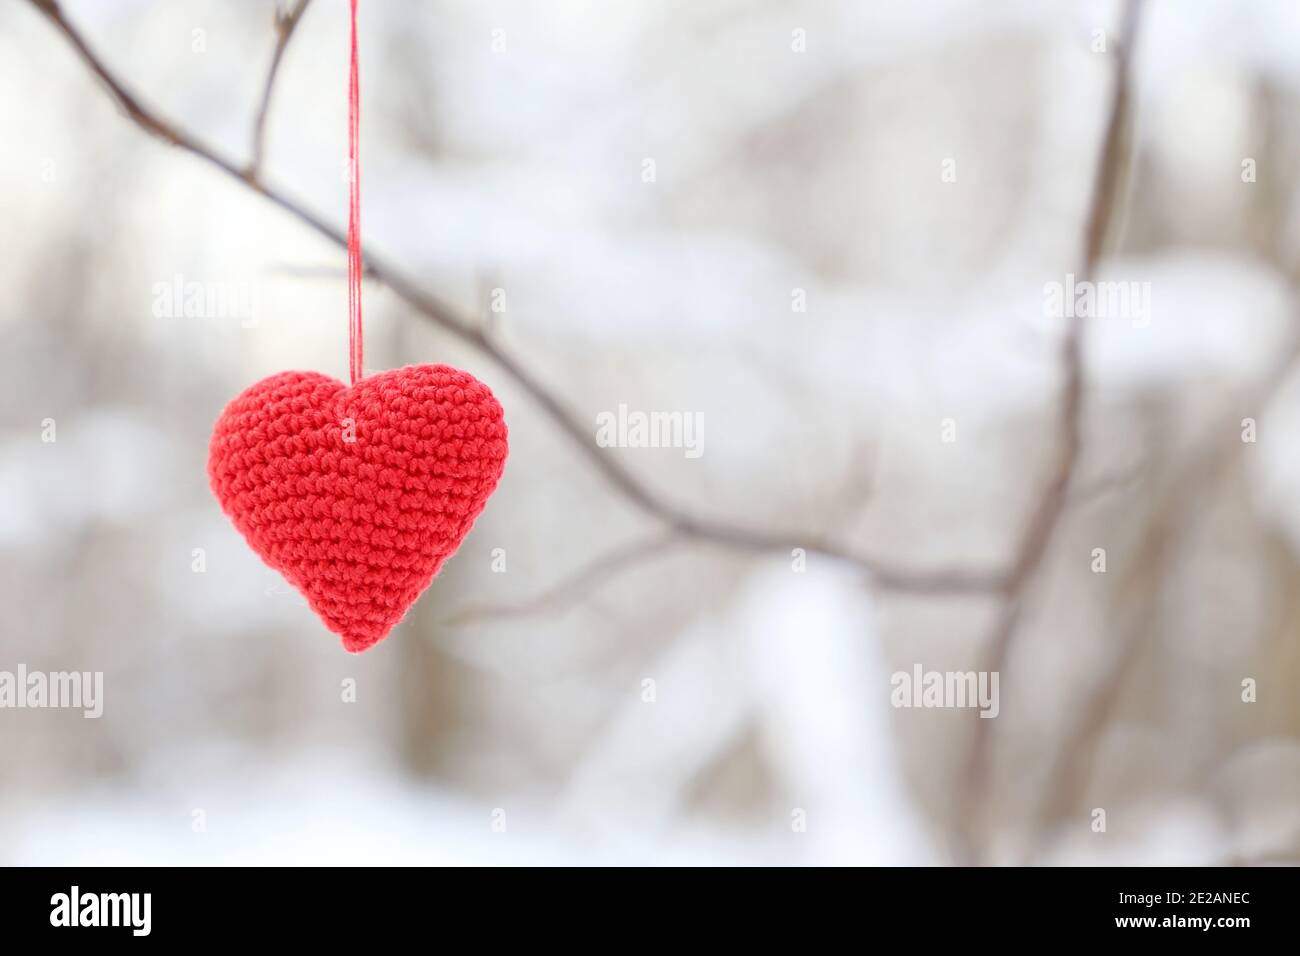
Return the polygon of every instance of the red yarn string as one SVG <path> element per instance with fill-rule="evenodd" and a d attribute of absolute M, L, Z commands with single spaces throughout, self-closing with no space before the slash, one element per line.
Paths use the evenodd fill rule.
<path fill-rule="evenodd" d="M 349 344 L 349 370 L 352 385 L 364 376 L 361 286 L 363 270 L 362 261 L 360 208 L 358 55 L 356 17 L 358 0 L 350 0 L 351 14 L 351 38 L 349 96 L 349 180 L 350 198 L 347 242 L 348 256 Z"/>

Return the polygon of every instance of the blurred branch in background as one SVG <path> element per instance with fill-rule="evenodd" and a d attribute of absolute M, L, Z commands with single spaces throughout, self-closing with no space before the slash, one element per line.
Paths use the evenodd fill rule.
<path fill-rule="evenodd" d="M 297 26 L 310 4 L 310 0 L 299 0 L 288 10 L 277 8 L 275 19 L 276 41 L 260 104 L 254 123 L 251 152 L 252 156 L 247 171 L 248 178 L 256 182 L 260 177 L 265 149 L 265 130 L 275 83 L 283 56 Z"/>
<path fill-rule="evenodd" d="M 878 587 L 925 594 L 967 594 L 1010 593 L 1019 566 L 1008 571 L 961 568 L 917 568 L 897 566 L 877 557 L 860 553 L 828 537 L 808 540 L 806 536 L 739 526 L 696 516 L 661 498 L 622 464 L 596 446 L 589 428 L 534 374 L 491 339 L 481 323 L 472 322 L 379 257 L 367 253 L 367 270 L 422 316 L 484 354 L 504 370 L 601 474 L 634 506 L 682 536 L 748 552 L 788 551 L 796 547 L 853 565 L 869 575 Z M 30 0 L 70 42 L 77 54 L 102 82 L 129 118 L 144 131 L 219 168 L 340 247 L 346 248 L 346 236 L 337 228 L 284 193 L 266 185 L 256 171 L 257 156 L 251 164 L 241 164 L 227 157 L 176 123 L 143 106 L 89 46 L 55 0 Z M 278 26 L 283 43 L 289 42 L 285 27 Z"/>
<path fill-rule="evenodd" d="M 1031 823 L 1028 850 L 1031 862 L 1045 862 L 1053 846 L 1052 824 L 1071 809 L 1072 802 L 1085 792 L 1090 770 L 1102 736 L 1114 714 L 1128 677 L 1155 629 L 1161 594 L 1158 582 L 1182 538 L 1193 524 L 1187 510 L 1200 508 L 1228 473 L 1241 464 L 1242 450 L 1250 446 L 1239 442 L 1226 452 L 1220 436 L 1237 425 L 1236 414 L 1226 412 L 1189 457 L 1188 467 L 1176 476 L 1123 577 L 1124 584 L 1110 613 L 1115 619 L 1116 643 L 1090 682 L 1086 696 L 1055 755 L 1037 813 Z M 1253 405 L 1266 408 L 1295 369 L 1300 353 L 1300 340 L 1293 338 L 1290 349 L 1282 354 L 1254 392 Z"/>
<path fill-rule="evenodd" d="M 469 607 L 441 622 L 447 625 L 460 625 L 473 621 L 492 618 L 524 616 L 536 613 L 563 611 L 594 591 L 607 581 L 628 569 L 662 554 L 683 540 L 679 534 L 669 531 L 629 543 L 601 554 L 546 591 L 517 604 L 503 606 L 499 605 Z"/>
<path fill-rule="evenodd" d="M 988 657 L 983 669 L 990 673 L 1002 673 L 1010 656 L 1027 593 L 1033 583 L 1064 516 L 1082 449 L 1081 436 L 1084 405 L 1082 343 L 1084 315 L 1081 311 L 1069 318 L 1061 346 L 1064 383 L 1058 424 L 1059 448 L 1055 468 L 1033 512 L 1000 597 L 1002 601 L 988 644 Z M 1119 185 L 1125 158 L 1122 146 L 1128 117 L 1132 56 L 1138 37 L 1140 0 L 1127 0 L 1115 53 L 1115 72 L 1104 135 L 1085 222 L 1080 280 L 1089 280 L 1094 276 L 1120 196 Z M 957 839 L 960 854 L 970 862 L 979 861 L 983 849 L 974 843 L 986 802 L 992 756 L 993 721 L 976 720 L 964 773 Z"/>

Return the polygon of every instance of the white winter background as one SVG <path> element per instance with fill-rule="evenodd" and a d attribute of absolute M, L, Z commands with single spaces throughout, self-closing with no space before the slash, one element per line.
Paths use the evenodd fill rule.
<path fill-rule="evenodd" d="M 439 330 L 378 282 L 365 286 L 368 368 L 448 361 L 487 381 L 506 407 L 512 453 L 500 488 L 460 551 L 385 643 L 352 657 L 230 527 L 206 487 L 206 440 L 223 404 L 255 379 L 291 367 L 347 376 L 344 254 L 249 188 L 133 125 L 43 16 L 24 1 L 0 7 L 0 289 L 0 669 L 103 671 L 104 717 L 59 710 L 0 710 L 0 861 L 7 863 L 958 863 L 976 711 L 891 708 L 892 672 L 980 668 L 998 596 L 896 593 L 853 565 L 811 551 L 801 571 L 792 550 L 820 539 L 906 567 L 1002 568 L 1050 474 L 1059 424 L 1061 323 L 1044 316 L 1044 286 L 1080 269 L 1085 215 L 1106 121 L 1119 7 L 1105 2 L 361 2 L 363 214 L 367 246 L 471 317 L 488 287 L 505 290 L 495 338 L 588 428 L 617 407 L 701 414 L 704 450 L 604 448 L 676 509 L 789 540 L 767 551 L 690 537 L 623 567 L 600 561 L 659 527 L 603 477 L 498 365 Z M 1155 0 L 1142 8 L 1121 208 L 1097 278 L 1149 284 L 1149 323 L 1111 316 L 1086 326 L 1083 452 L 1064 521 L 1028 591 L 1005 666 L 976 844 L 987 862 L 1156 863 L 1284 862 L 1300 858 L 1300 376 L 1292 372 L 1300 259 L 1300 7 L 1291 1 Z M 274 43 L 273 2 L 63 0 L 65 15 L 140 100 L 229 154 L 243 158 Z M 346 220 L 346 2 L 314 0 L 285 52 L 267 127 L 265 179 L 340 227 Z M 175 279 L 254 292 L 254 318 L 158 316 L 155 289 Z M 593 562 L 600 574 L 551 593 Z"/>

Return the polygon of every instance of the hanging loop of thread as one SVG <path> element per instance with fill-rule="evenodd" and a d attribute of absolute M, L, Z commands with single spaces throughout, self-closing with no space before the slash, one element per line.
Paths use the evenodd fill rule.
<path fill-rule="evenodd" d="M 350 0 L 351 18 L 350 34 L 351 38 L 349 87 L 348 95 L 349 191 L 349 207 L 347 240 L 348 266 L 349 344 L 349 375 L 353 385 L 364 376 L 363 365 L 363 341 L 361 289 L 363 270 L 360 210 L 359 126 L 358 50 L 357 41 L 357 0 Z"/>

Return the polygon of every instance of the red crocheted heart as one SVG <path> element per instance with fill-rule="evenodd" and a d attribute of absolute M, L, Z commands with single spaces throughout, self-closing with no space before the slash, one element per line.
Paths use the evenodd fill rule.
<path fill-rule="evenodd" d="M 467 373 L 442 365 L 408 367 L 378 374 L 351 386 L 314 372 L 282 372 L 252 385 L 229 404 L 215 425 L 210 447 L 209 478 L 218 501 L 256 553 L 302 592 L 327 627 L 341 636 L 346 651 L 360 652 L 380 641 L 399 621 L 465 537 L 498 482 L 507 456 L 507 432 L 501 407 L 486 386 Z"/>

